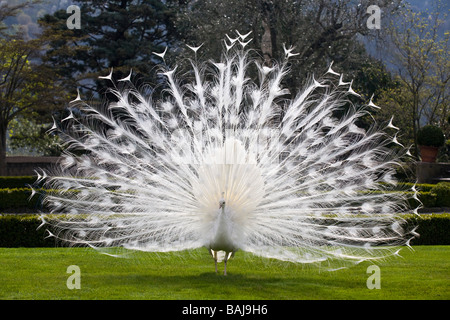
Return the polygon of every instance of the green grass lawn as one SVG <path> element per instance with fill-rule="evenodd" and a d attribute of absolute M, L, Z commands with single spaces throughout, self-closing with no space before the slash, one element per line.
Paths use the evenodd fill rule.
<path fill-rule="evenodd" d="M 228 266 L 228 275 L 215 274 L 213 261 L 205 249 L 192 252 L 168 254 L 137 253 L 126 259 L 107 256 L 85 248 L 0 248 L 0 299 L 190 299 L 248 299 L 252 300 L 263 299 L 403 299 L 450 299 L 450 246 L 415 246 L 413 252 L 405 248 L 401 252 L 402 257 L 379 263 L 381 274 L 381 288 L 369 290 L 366 285 L 367 278 L 371 275 L 366 272 L 371 263 L 365 262 L 350 268 L 331 272 L 289 263 L 281 263 L 253 257 L 243 252 L 238 252 Z M 81 289 L 68 290 L 66 283 L 70 274 L 66 272 L 69 265 L 77 265 L 81 272 Z"/>

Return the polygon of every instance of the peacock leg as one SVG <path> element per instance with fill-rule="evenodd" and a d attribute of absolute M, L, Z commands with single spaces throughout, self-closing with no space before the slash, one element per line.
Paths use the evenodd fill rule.
<path fill-rule="evenodd" d="M 224 265 L 224 274 L 226 277 L 227 273 L 226 268 L 227 267 L 227 263 L 229 252 L 225 252 Z"/>

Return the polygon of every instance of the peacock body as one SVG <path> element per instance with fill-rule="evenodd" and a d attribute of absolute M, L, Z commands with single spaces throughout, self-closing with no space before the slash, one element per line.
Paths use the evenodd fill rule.
<path fill-rule="evenodd" d="M 405 193 L 389 192 L 396 183 L 394 173 L 404 152 L 395 152 L 387 146 L 398 141 L 375 126 L 366 131 L 356 125 L 357 120 L 370 113 L 373 103 L 357 107 L 352 104 L 343 117 L 337 119 L 333 115 L 359 96 L 341 76 L 331 69 L 318 81 L 312 77 L 304 89 L 291 97 L 281 83 L 288 72 L 288 62 L 293 49 L 285 49 L 286 60 L 270 68 L 261 65 L 245 47 L 245 36 L 240 35 L 229 43 L 221 61 L 202 65 L 192 62 L 191 79 L 177 77 L 176 68 L 162 70 L 166 87 L 160 97 L 152 97 L 153 89 L 138 91 L 131 83 L 131 76 L 114 82 L 110 74 L 105 80 L 113 83 L 110 91 L 115 97 L 114 101 L 104 105 L 91 105 L 78 98 L 71 103 L 71 115 L 53 127 L 64 137 L 68 147 L 58 171 L 43 175 L 53 192 L 45 196 L 53 213 L 43 218 L 53 236 L 71 243 L 87 245 L 99 249 L 123 247 L 129 249 L 157 252 L 174 251 L 206 247 L 216 261 L 227 260 L 239 249 L 259 256 L 300 263 L 328 262 L 337 261 L 341 263 L 383 258 L 398 252 L 398 246 L 408 244 L 412 234 L 404 228 L 400 214 L 408 210 Z M 260 76 L 253 81 L 248 75 L 254 66 Z M 56 219 L 54 213 L 66 213 L 64 218 Z"/>

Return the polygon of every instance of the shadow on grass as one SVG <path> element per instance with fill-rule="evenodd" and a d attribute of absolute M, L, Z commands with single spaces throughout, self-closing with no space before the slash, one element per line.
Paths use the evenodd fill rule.
<path fill-rule="evenodd" d="M 325 276 L 306 274 L 287 275 L 283 277 L 278 276 L 262 275 L 248 273 L 244 274 L 231 271 L 226 277 L 222 274 L 213 272 L 204 272 L 196 275 L 167 275 L 145 274 L 120 274 L 98 275 L 94 279 L 86 279 L 85 285 L 89 287 L 92 280 L 92 286 L 107 286 L 110 295 L 120 295 L 125 299 L 199 299 L 266 299 L 270 300 L 307 299 L 322 299 L 326 297 L 330 299 L 346 299 L 350 295 L 340 296 L 338 291 L 356 289 L 367 290 L 365 283 L 365 278 L 360 281 L 353 281 L 346 278 Z M 98 291 L 102 289 L 97 287 Z"/>

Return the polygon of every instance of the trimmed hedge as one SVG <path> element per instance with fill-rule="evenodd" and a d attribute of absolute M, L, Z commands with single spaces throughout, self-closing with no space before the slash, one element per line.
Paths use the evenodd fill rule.
<path fill-rule="evenodd" d="M 435 205 L 439 207 L 450 207 L 450 183 L 446 182 L 440 182 L 431 189 L 432 193 L 436 194 L 436 201 Z"/>
<path fill-rule="evenodd" d="M 441 182 L 437 184 L 425 184 L 417 185 L 417 190 L 422 190 L 417 193 L 418 198 L 423 204 L 424 208 L 443 207 L 450 207 L 450 182 Z M 414 199 L 410 197 L 409 203 L 412 208 L 416 207 L 420 204 Z M 413 194 L 411 191 L 411 195 Z"/>
<path fill-rule="evenodd" d="M 416 190 L 420 192 L 429 192 L 433 189 L 432 188 L 436 186 L 436 184 L 418 184 L 407 182 L 402 182 L 397 184 L 397 190 L 406 191 L 405 189 L 411 189 L 414 185 L 416 189 Z"/>
<path fill-rule="evenodd" d="M 32 190 L 29 188 L 15 188 L 11 189 L 0 189 L 0 212 L 27 212 L 39 210 L 44 211 L 48 210 L 42 202 L 43 198 L 42 195 L 36 194 L 31 198 Z M 426 191 L 420 191 L 416 194 L 425 208 L 442 207 L 450 207 L 450 183 L 445 182 L 434 185 L 429 185 L 433 187 L 426 186 L 421 190 L 428 190 Z M 412 197 L 414 192 L 409 191 L 410 197 L 408 201 L 411 208 L 416 208 L 420 203 Z"/>
<path fill-rule="evenodd" d="M 47 238 L 48 234 L 45 227 L 40 228 L 38 229 L 42 222 L 38 215 L 6 215 L 4 216 L 0 216 L 0 247 L 54 247 L 56 243 L 54 238 Z"/>
<path fill-rule="evenodd" d="M 0 176 L 0 189 L 11 188 L 29 188 L 30 185 L 35 185 L 37 178 L 37 176 Z"/>
<path fill-rule="evenodd" d="M 437 196 L 435 193 L 429 192 L 418 192 L 417 195 L 418 198 L 425 208 L 431 208 L 436 207 L 437 200 Z M 411 191 L 411 196 L 408 200 L 409 205 L 411 208 L 415 208 L 419 206 L 420 204 L 418 201 L 413 198 L 412 199 L 413 194 Z"/>
<path fill-rule="evenodd" d="M 442 214 L 423 214 L 419 216 L 413 215 L 408 216 L 406 220 L 411 225 L 418 225 L 416 231 L 420 236 L 415 238 L 411 241 L 411 245 L 450 245 L 450 213 L 444 213 Z"/>
<path fill-rule="evenodd" d="M 0 247 L 56 247 L 56 241 L 53 237 L 47 238 L 48 233 L 45 226 L 41 228 L 37 229 L 42 223 L 38 215 L 8 215 L 0 216 Z M 419 237 L 415 238 L 411 241 L 411 245 L 450 245 L 450 213 L 443 214 L 423 214 L 419 216 L 413 215 L 406 215 L 405 218 L 409 227 L 418 226 L 415 232 L 419 233 Z"/>
<path fill-rule="evenodd" d="M 8 211 L 15 212 L 19 211 L 20 212 L 33 210 L 35 212 L 38 210 L 46 210 L 42 203 L 42 195 L 36 194 L 31 198 L 32 192 L 31 188 L 14 188 L 12 189 L 0 189 L 0 211 L 6 212 Z"/>

